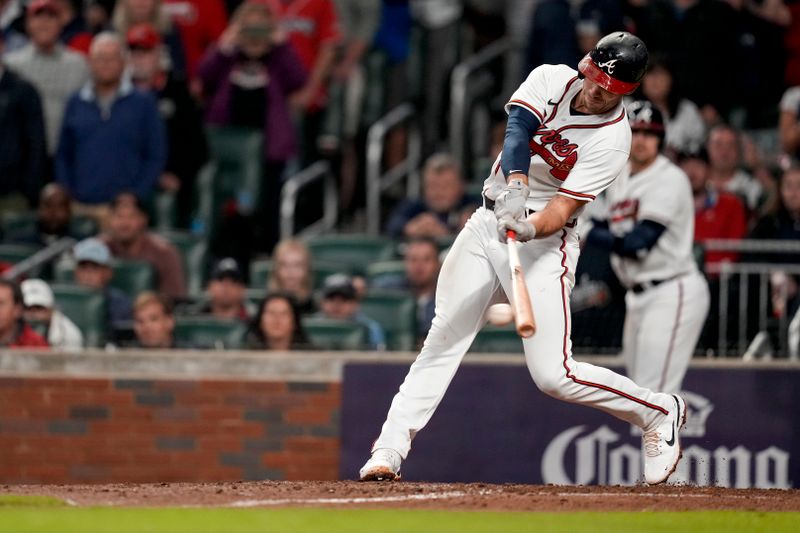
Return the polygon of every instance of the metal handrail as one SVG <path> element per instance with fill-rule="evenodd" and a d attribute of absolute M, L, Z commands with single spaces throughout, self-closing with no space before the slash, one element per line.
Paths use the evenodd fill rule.
<path fill-rule="evenodd" d="M 21 276 L 40 266 L 50 262 L 63 253 L 73 248 L 77 241 L 73 238 L 69 237 L 64 237 L 42 249 L 18 263 L 2 274 L 2 279 L 11 280 L 15 280 Z"/>
<path fill-rule="evenodd" d="M 380 234 L 381 210 L 381 194 L 403 178 L 407 178 L 406 193 L 408 198 L 417 198 L 420 192 L 420 180 L 418 170 L 420 166 L 422 149 L 419 128 L 416 122 L 416 110 L 411 103 L 403 103 L 393 109 L 372 125 L 367 132 L 366 167 L 367 207 L 367 233 L 373 235 Z M 405 158 L 390 169 L 382 171 L 383 155 L 386 137 L 391 130 L 408 122 L 408 144 Z"/>
<path fill-rule="evenodd" d="M 451 155 L 464 165 L 466 164 L 464 151 L 466 137 L 468 129 L 465 123 L 467 114 L 472 102 L 480 94 L 476 90 L 472 100 L 468 101 L 468 92 L 471 87 L 468 80 L 473 74 L 500 57 L 512 48 L 512 44 L 510 38 L 502 38 L 487 46 L 454 67 L 451 78 L 451 90 L 449 131 Z"/>
<path fill-rule="evenodd" d="M 281 221 L 280 226 L 281 239 L 286 239 L 294 236 L 311 237 L 327 232 L 335 227 L 338 217 L 338 195 L 335 181 L 327 161 L 318 161 L 289 178 L 284 185 L 281 193 L 280 214 Z M 322 179 L 324 189 L 323 206 L 323 213 L 321 218 L 296 234 L 294 226 L 294 218 L 296 210 L 298 197 L 301 190 L 307 186 Z"/>
<path fill-rule="evenodd" d="M 742 252 L 765 253 L 800 253 L 800 241 L 772 239 L 708 239 L 699 244 L 707 251 L 725 251 Z"/>

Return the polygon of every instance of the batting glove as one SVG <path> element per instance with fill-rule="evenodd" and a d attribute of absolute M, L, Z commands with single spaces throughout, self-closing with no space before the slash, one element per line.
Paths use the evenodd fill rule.
<path fill-rule="evenodd" d="M 495 201 L 494 213 L 498 219 L 507 215 L 514 219 L 520 219 L 524 217 L 525 213 L 525 205 L 529 195 L 529 190 L 528 185 L 524 183 L 522 179 L 516 178 L 512 178 L 507 185 L 499 195 Z"/>
<path fill-rule="evenodd" d="M 534 239 L 536 235 L 536 229 L 534 225 L 524 219 L 521 220 L 513 218 L 507 215 L 504 215 L 498 219 L 498 235 L 501 242 L 506 243 L 507 241 L 507 231 L 512 229 L 516 234 L 516 240 L 520 242 L 526 242 Z"/>

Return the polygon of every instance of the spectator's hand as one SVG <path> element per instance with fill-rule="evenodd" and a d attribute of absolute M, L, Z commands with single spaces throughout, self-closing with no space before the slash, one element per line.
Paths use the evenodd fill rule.
<path fill-rule="evenodd" d="M 219 48 L 223 53 L 230 54 L 235 50 L 238 42 L 240 30 L 240 25 L 233 21 L 224 31 L 220 36 L 217 43 Z"/>
<path fill-rule="evenodd" d="M 160 187 L 165 191 L 174 193 L 181 189 L 181 180 L 174 174 L 169 172 L 165 172 L 160 176 L 159 183 Z"/>
<path fill-rule="evenodd" d="M 430 237 L 442 237 L 450 234 L 450 229 L 444 224 L 434 215 L 430 213 L 421 213 L 409 221 L 404 228 L 404 232 L 407 237 L 429 236 Z"/>
<path fill-rule="evenodd" d="M 316 92 L 313 88 L 307 85 L 305 87 L 293 93 L 290 97 L 291 106 L 298 112 L 304 112 L 310 108 L 313 103 Z"/>
<path fill-rule="evenodd" d="M 771 299 L 773 314 L 777 319 L 785 315 L 787 302 L 793 298 L 797 293 L 798 287 L 794 278 L 781 271 L 775 271 L 770 276 Z"/>

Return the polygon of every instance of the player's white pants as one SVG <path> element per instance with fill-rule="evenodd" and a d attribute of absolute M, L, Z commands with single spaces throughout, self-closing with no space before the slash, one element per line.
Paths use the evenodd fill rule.
<path fill-rule="evenodd" d="M 629 290 L 626 295 L 626 314 L 623 339 L 623 353 L 629 376 L 639 385 L 661 392 L 674 393 L 679 391 L 708 313 L 710 299 L 708 286 L 704 277 L 697 271 L 660 284 L 638 294 Z"/>
<path fill-rule="evenodd" d="M 441 269 L 436 294 L 436 314 L 422 350 L 393 400 L 381 433 L 372 448 L 392 448 L 406 458 L 414 435 L 426 425 L 442 398 L 466 351 L 485 322 L 485 311 L 500 286 L 510 295 L 510 274 L 506 245 L 498 241 L 495 214 L 481 207 L 470 219 L 455 241 Z M 551 236 L 521 245 L 519 253 L 538 326 L 537 334 L 523 342 L 527 365 L 535 383 L 545 393 L 559 399 L 601 409 L 639 427 L 646 428 L 658 422 L 675 404 L 668 395 L 655 393 L 638 386 L 632 381 L 609 370 L 573 360 L 571 354 L 569 299 L 579 252 L 578 237 L 574 229 L 564 229 Z"/>

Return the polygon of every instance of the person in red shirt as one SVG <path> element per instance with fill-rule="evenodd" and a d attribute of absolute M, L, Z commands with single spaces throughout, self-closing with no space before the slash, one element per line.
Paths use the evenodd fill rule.
<path fill-rule="evenodd" d="M 215 43 L 227 26 L 228 20 L 225 5 L 222 0 L 164 0 L 164 9 L 179 30 L 184 50 L 188 80 L 195 79 L 197 65 L 205 52 L 211 44 Z"/>
<path fill-rule="evenodd" d="M 743 239 L 747 230 L 747 217 L 745 207 L 737 195 L 728 192 L 715 190 L 708 185 L 709 175 L 708 157 L 703 149 L 695 153 L 684 154 L 679 157 L 679 165 L 689 177 L 695 202 L 695 243 L 702 243 L 710 239 Z M 723 251 L 705 251 L 705 269 L 708 276 L 715 279 L 717 265 L 725 261 L 736 262 L 740 256 L 737 252 Z"/>
<path fill-rule="evenodd" d="M 24 307 L 22 294 L 18 285 L 10 280 L 0 279 L 0 347 L 18 348 L 37 347 L 45 348 L 49 346 L 46 340 L 32 329 L 23 319 L 23 311 Z"/>

